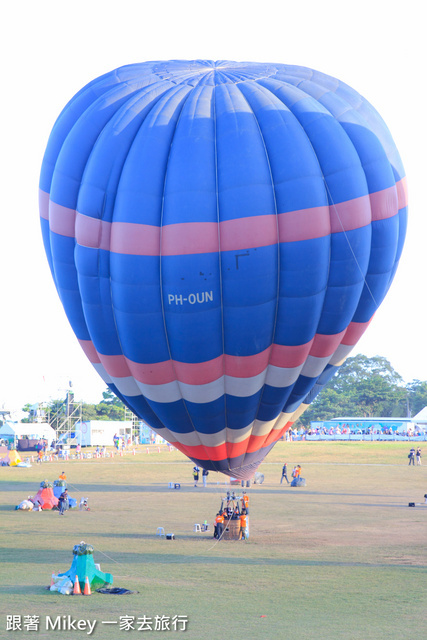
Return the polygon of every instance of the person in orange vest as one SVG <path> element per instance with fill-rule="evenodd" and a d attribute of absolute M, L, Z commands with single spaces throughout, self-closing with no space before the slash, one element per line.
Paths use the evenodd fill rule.
<path fill-rule="evenodd" d="M 223 512 L 218 512 L 215 520 L 215 524 L 214 537 L 220 539 L 222 539 L 221 538 L 223 534 L 224 524 L 224 517 L 222 513 Z"/>
<path fill-rule="evenodd" d="M 297 479 L 300 472 L 300 468 L 298 471 L 298 465 L 294 467 L 292 473 L 292 477 L 295 479 Z"/>
<path fill-rule="evenodd" d="M 247 518 L 247 514 L 246 509 L 242 509 L 242 512 L 240 516 L 240 539 L 245 539 L 246 537 Z"/>
<path fill-rule="evenodd" d="M 242 498 L 242 508 L 248 509 L 249 500 L 249 496 L 244 491 Z"/>
<path fill-rule="evenodd" d="M 62 480 L 64 480 L 65 482 L 66 478 L 66 475 L 64 471 L 61 471 L 63 472 L 59 475 L 59 479 Z"/>

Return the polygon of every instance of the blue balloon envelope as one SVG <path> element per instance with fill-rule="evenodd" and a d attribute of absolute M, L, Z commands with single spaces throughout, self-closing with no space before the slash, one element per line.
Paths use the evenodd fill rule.
<path fill-rule="evenodd" d="M 98 373 L 123 402 L 157 432 L 202 467 L 246 480 L 338 369 L 364 331 L 389 288 L 401 255 L 406 230 L 407 202 L 404 169 L 388 129 L 375 109 L 358 93 L 339 80 L 307 68 L 286 65 L 197 60 L 141 63 L 115 69 L 85 86 L 64 108 L 52 130 L 43 161 L 40 183 L 40 214 L 45 248 L 59 296 L 77 338 Z"/>

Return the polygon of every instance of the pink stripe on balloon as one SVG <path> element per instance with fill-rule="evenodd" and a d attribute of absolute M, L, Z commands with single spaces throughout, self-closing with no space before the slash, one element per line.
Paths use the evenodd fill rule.
<path fill-rule="evenodd" d="M 342 203 L 281 213 L 277 215 L 262 215 L 219 222 L 219 235 L 217 223 L 209 222 L 179 223 L 162 227 L 137 223 L 117 222 L 110 223 L 86 216 L 73 210 L 48 200 L 48 194 L 40 190 L 40 217 L 50 220 L 50 227 L 53 232 L 69 237 L 76 237 L 78 243 L 83 246 L 99 248 L 126 255 L 145 255 L 150 256 L 167 255 L 190 255 L 209 252 L 217 252 L 220 244 L 221 251 L 233 251 L 272 245 L 277 243 L 278 233 L 280 242 L 292 242 L 317 238 L 333 233 L 352 230 L 368 225 L 373 220 L 379 220 L 391 217 L 407 203 L 406 179 L 402 179 L 392 187 Z"/>
<path fill-rule="evenodd" d="M 396 183 L 398 199 L 398 206 L 399 210 L 407 206 L 408 204 L 408 193 L 406 176 Z"/>
<path fill-rule="evenodd" d="M 86 340 L 78 339 L 79 343 L 87 357 L 92 364 L 99 364 L 100 362 L 99 356 L 92 341 L 90 340 Z"/>
<path fill-rule="evenodd" d="M 122 355 L 106 355 L 98 353 L 100 361 L 103 365 L 108 374 L 112 377 L 123 378 L 129 377 L 132 375 L 129 368 L 126 358 Z"/>
<path fill-rule="evenodd" d="M 268 246 L 273 244 L 277 244 L 278 240 L 277 220 L 276 215 L 263 215 L 229 220 L 220 222 L 220 235 L 221 251 L 230 251 L 243 250 L 257 247 Z"/>
<path fill-rule="evenodd" d="M 313 343 L 310 350 L 310 355 L 316 357 L 322 358 L 330 356 L 335 352 L 341 342 L 345 332 L 345 330 L 337 334 L 332 335 L 316 334 L 314 338 Z"/>
<path fill-rule="evenodd" d="M 40 189 L 39 190 L 39 210 L 40 216 L 42 219 L 49 220 L 49 194 Z"/>
<path fill-rule="evenodd" d="M 224 356 L 225 364 L 225 374 L 237 378 L 247 378 L 255 376 L 259 374 L 265 370 L 269 363 L 271 348 L 267 348 L 262 352 L 249 356 L 233 356 L 225 354 Z"/>
<path fill-rule="evenodd" d="M 346 329 L 345 334 L 341 342 L 345 345 L 350 346 L 354 346 L 358 341 L 365 331 L 369 325 L 372 319 L 372 318 L 368 321 L 363 323 L 351 322 Z"/>
<path fill-rule="evenodd" d="M 108 374 L 113 377 L 127 377 L 131 373 L 136 380 L 146 384 L 165 384 L 177 379 L 181 382 L 195 385 L 206 384 L 226 375 L 239 378 L 247 378 L 255 376 L 264 371 L 269 363 L 270 348 L 252 356 L 238 356 L 222 355 L 208 362 L 196 363 L 184 363 L 176 361 L 165 361 L 157 363 L 143 364 L 132 361 L 122 355 L 109 356 L 98 353 L 91 341 L 79 340 L 80 344 L 89 360 L 94 364 L 102 363 Z M 272 345 L 272 353 L 291 353 L 294 357 L 297 349 L 303 356 L 302 347 L 283 347 L 279 345 Z M 305 358 L 297 363 L 302 364 L 308 354 L 310 343 L 304 346 Z M 293 360 L 285 364 L 291 367 L 296 366 Z M 276 365 L 283 367 L 283 359 L 280 363 Z"/>
<path fill-rule="evenodd" d="M 274 344 L 272 346 L 272 351 L 270 359 L 270 364 L 279 367 L 292 368 L 300 366 L 304 363 L 310 351 L 313 340 L 305 344 L 293 346 Z"/>
<path fill-rule="evenodd" d="M 280 242 L 294 242 L 308 239 L 308 235 L 312 239 L 322 237 L 329 235 L 331 231 L 330 212 L 328 206 L 322 206 L 278 214 L 278 223 Z"/>
<path fill-rule="evenodd" d="M 161 255 L 184 255 L 215 252 L 218 252 L 219 245 L 218 232 L 218 225 L 214 222 L 196 222 L 167 225 L 163 226 L 161 232 Z"/>
<path fill-rule="evenodd" d="M 396 187 L 392 187 L 369 195 L 372 212 L 372 220 L 381 220 L 389 218 L 398 213 L 398 193 Z"/>
<path fill-rule="evenodd" d="M 184 363 L 173 360 L 173 367 L 176 373 L 176 377 L 179 381 L 187 384 L 196 385 L 207 384 L 218 379 L 223 375 L 239 378 L 248 378 L 253 377 L 263 372 L 267 368 L 269 361 L 270 347 L 262 352 L 251 356 L 232 356 L 225 354 L 209 361 L 198 363 Z M 146 379 L 141 381 L 152 384 L 154 383 Z"/>
<path fill-rule="evenodd" d="M 91 248 L 96 248 L 108 250 L 110 249 L 110 245 L 111 223 L 106 222 L 98 219 L 83 215 L 77 212 L 75 228 L 75 234 L 76 240 L 79 245 Z"/>
<path fill-rule="evenodd" d="M 223 375 L 227 375 L 238 378 L 249 378 L 255 376 L 264 371 L 267 367 L 270 349 L 266 349 L 264 352 L 250 356 L 220 356 L 210 361 L 198 363 L 185 363 L 172 360 L 155 363 L 146 364 L 134 362 L 122 355 L 108 356 L 98 354 L 91 341 L 79 341 L 90 361 L 94 363 L 102 362 L 108 374 L 113 377 L 128 377 L 130 372 L 134 378 L 140 382 L 153 385 L 164 384 L 177 380 L 186 384 L 197 385 L 207 384 L 218 379 Z"/>
<path fill-rule="evenodd" d="M 209 361 L 198 363 L 186 363 L 175 361 L 173 361 L 173 366 L 176 373 L 176 377 L 179 381 L 187 384 L 196 385 L 207 384 L 220 378 L 224 373 L 223 355 Z"/>
<path fill-rule="evenodd" d="M 292 346 L 274 344 L 262 352 L 251 356 L 240 356 L 222 355 L 209 361 L 198 363 L 187 363 L 171 360 L 155 363 L 144 364 L 135 362 L 122 355 L 109 355 L 99 354 L 91 341 L 83 340 L 79 341 L 88 359 L 94 364 L 102 363 L 107 373 L 114 378 L 127 377 L 131 375 L 138 381 L 145 384 L 155 385 L 166 384 L 176 380 L 189 385 L 199 385 L 208 384 L 218 379 L 223 375 L 244 379 L 256 376 L 265 371 L 269 364 L 284 369 L 297 367 L 303 365 L 309 355 L 316 357 L 327 357 L 332 355 L 340 344 L 354 346 L 369 324 L 352 322 L 347 329 L 338 334 L 330 335 L 317 334 L 311 341 L 303 345 Z"/>
<path fill-rule="evenodd" d="M 60 235 L 68 237 L 75 237 L 75 227 L 76 211 L 58 204 L 50 200 L 49 207 L 49 225 L 51 231 Z"/>
<path fill-rule="evenodd" d="M 331 233 L 337 233 L 352 230 L 366 226 L 371 223 L 371 213 L 370 200 L 368 195 L 357 198 L 341 203 L 330 205 Z"/>
<path fill-rule="evenodd" d="M 157 363 L 147 364 L 138 363 L 125 358 L 128 367 L 135 379 L 142 383 L 155 385 L 171 383 L 178 378 L 174 369 L 174 363 L 170 360 Z"/>
<path fill-rule="evenodd" d="M 132 223 L 117 222 L 112 224 L 110 250 L 113 252 L 128 255 L 139 255 L 156 256 L 160 255 L 160 228 L 152 225 Z"/>

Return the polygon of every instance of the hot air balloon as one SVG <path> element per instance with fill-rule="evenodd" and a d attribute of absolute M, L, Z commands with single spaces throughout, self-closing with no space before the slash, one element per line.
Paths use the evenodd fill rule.
<path fill-rule="evenodd" d="M 200 60 L 148 62 L 121 67 L 94 80 L 77 93 L 58 116 L 47 145 L 40 177 L 40 215 L 45 248 L 57 290 L 77 340 L 104 381 L 131 410 L 199 466 L 243 479 L 250 478 L 264 457 L 333 376 L 365 330 L 391 284 L 401 253 L 406 229 L 407 203 L 404 170 L 397 150 L 383 119 L 361 95 L 339 80 L 307 68 L 279 64 Z"/>

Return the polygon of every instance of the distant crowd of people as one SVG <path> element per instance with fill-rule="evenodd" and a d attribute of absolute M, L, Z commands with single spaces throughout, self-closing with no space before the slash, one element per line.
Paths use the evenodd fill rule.
<path fill-rule="evenodd" d="M 335 426 L 309 427 L 297 429 L 290 429 L 286 435 L 286 439 L 293 440 L 302 439 L 303 441 L 306 437 L 317 436 L 331 437 L 342 436 L 348 437 L 353 436 L 398 436 L 407 438 L 418 437 L 425 437 L 427 432 L 425 427 L 421 427 L 418 425 L 412 425 L 407 429 L 398 431 L 390 427 L 374 425 L 370 426 L 361 426 L 337 425 Z"/>
<path fill-rule="evenodd" d="M 121 450 L 125 451 L 124 450 L 132 446 L 132 436 L 129 434 L 125 435 L 121 435 L 115 434 L 113 437 L 113 444 L 117 451 Z"/>

